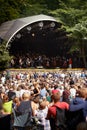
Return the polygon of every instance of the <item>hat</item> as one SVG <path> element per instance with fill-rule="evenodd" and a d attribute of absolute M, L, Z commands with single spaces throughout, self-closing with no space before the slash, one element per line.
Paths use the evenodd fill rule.
<path fill-rule="evenodd" d="M 52 95 L 59 92 L 59 90 L 55 90 L 57 89 L 53 90 L 52 91 Z"/>

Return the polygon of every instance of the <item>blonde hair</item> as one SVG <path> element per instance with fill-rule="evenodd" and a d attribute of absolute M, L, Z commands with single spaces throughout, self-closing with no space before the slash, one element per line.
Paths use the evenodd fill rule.
<path fill-rule="evenodd" d="M 22 96 L 23 100 L 29 100 L 30 96 L 30 94 L 25 92 L 24 92 Z"/>

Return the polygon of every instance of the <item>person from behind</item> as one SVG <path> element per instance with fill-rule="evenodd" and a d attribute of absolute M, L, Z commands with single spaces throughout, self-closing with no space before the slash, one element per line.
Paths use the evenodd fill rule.
<path fill-rule="evenodd" d="M 87 113 L 87 88 L 82 88 L 78 90 L 78 97 L 77 97 L 74 99 L 73 100 L 70 104 L 70 109 L 69 107 L 70 111 L 74 112 L 75 111 L 81 110 L 82 108 L 83 114 L 83 121 L 86 121 Z"/>
<path fill-rule="evenodd" d="M 86 121 L 87 117 L 87 88 L 82 88 L 78 90 L 78 97 L 74 98 L 70 103 L 69 113 L 68 114 L 68 119 L 67 117 L 68 121 L 68 129 L 73 130 L 73 129 L 76 130 L 77 125 L 81 122 L 86 122 L 87 120 Z"/>
<path fill-rule="evenodd" d="M 17 111 L 22 114 L 23 114 L 29 111 L 31 112 L 31 116 L 33 112 L 32 107 L 32 105 L 30 104 L 32 104 L 30 100 L 30 96 L 29 93 L 25 93 L 27 92 L 23 93 L 22 97 L 22 101 L 21 101 L 19 106 L 17 107 Z"/>
<path fill-rule="evenodd" d="M 48 110 L 47 119 L 49 119 L 50 120 L 51 130 L 60 130 L 60 128 L 55 126 L 57 125 L 55 124 L 57 117 L 56 118 L 57 114 L 57 108 L 64 110 L 66 109 L 67 111 L 69 108 L 69 104 L 65 102 L 61 102 L 60 100 L 61 96 L 60 92 L 57 90 L 52 90 L 52 98 L 54 102 L 54 103 L 51 107 L 50 106 Z"/>
<path fill-rule="evenodd" d="M 26 119 L 26 126 L 25 124 L 22 128 L 21 126 L 17 129 L 20 130 L 27 130 L 32 128 L 30 128 L 31 126 L 31 120 L 33 115 L 34 117 L 34 113 L 32 101 L 30 101 L 30 94 L 26 92 L 24 92 L 22 96 L 22 100 L 16 109 L 16 115 L 21 115 L 23 118 L 23 115 L 29 114 L 27 119 Z M 25 120 L 25 119 L 22 118 L 22 120 Z"/>
<path fill-rule="evenodd" d="M 44 130 L 51 130 L 50 125 L 49 119 L 48 121 L 46 118 L 48 110 L 47 106 L 45 101 L 41 100 L 40 99 L 39 105 L 39 109 L 37 110 L 37 114 L 36 115 L 42 126 L 43 125 L 44 126 Z"/>

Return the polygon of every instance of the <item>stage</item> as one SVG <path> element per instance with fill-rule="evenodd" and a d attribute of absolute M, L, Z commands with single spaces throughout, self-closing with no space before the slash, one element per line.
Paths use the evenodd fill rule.
<path fill-rule="evenodd" d="M 16 68 L 17 69 L 12 68 L 10 69 L 5 69 L 8 70 L 11 72 L 68 72 L 81 71 L 86 71 L 87 69 L 83 68 L 72 68 L 62 69 L 64 68 L 60 69 L 62 68 L 49 69 L 44 69 L 43 67 L 43 69 L 29 68 L 23 68 L 25 69 L 21 68 L 22 69 Z"/>

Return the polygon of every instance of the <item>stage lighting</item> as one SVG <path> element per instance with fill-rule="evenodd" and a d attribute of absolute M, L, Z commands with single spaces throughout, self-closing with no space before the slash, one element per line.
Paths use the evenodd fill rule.
<path fill-rule="evenodd" d="M 27 28 L 28 31 L 31 31 L 32 28 L 29 26 Z"/>
<path fill-rule="evenodd" d="M 32 37 L 36 36 L 34 35 L 36 34 L 32 33 Z"/>
<path fill-rule="evenodd" d="M 55 27 L 55 23 L 53 21 L 50 25 L 52 28 Z"/>
<path fill-rule="evenodd" d="M 44 22 L 41 22 L 37 25 L 40 25 L 38 26 L 42 28 L 44 24 L 42 23 Z"/>
<path fill-rule="evenodd" d="M 19 33 L 15 36 L 19 39 L 21 38 L 21 34 Z"/>

